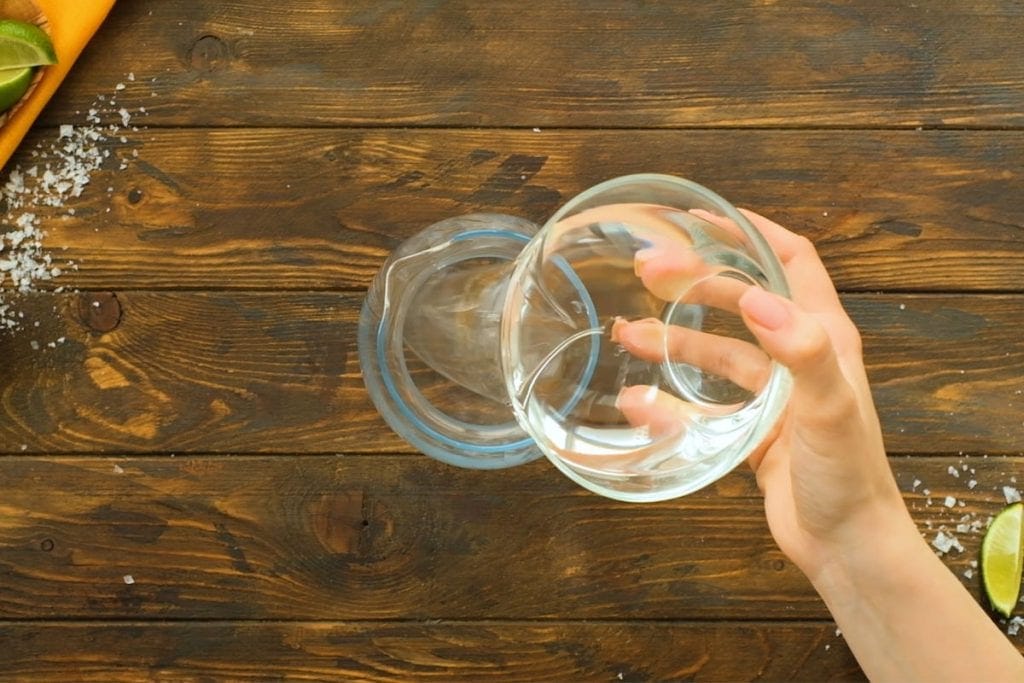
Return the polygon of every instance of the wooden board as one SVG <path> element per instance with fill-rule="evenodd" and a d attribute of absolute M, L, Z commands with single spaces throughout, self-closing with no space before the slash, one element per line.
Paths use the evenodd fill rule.
<path fill-rule="evenodd" d="M 423 456 L 336 457 L 332 456 L 79 457 L 9 457 L 0 459 L 0 584 L 0 619 L 427 620 L 591 619 L 748 620 L 828 619 L 827 611 L 802 574 L 784 558 L 770 537 L 753 475 L 744 467 L 699 493 L 669 502 L 640 505 L 615 502 L 584 491 L 543 462 L 503 471 L 481 472 L 448 467 Z M 1024 458 L 894 458 L 891 463 L 922 533 L 931 541 L 941 528 L 960 538 L 964 552 L 951 552 L 945 561 L 977 597 L 980 574 L 964 575 L 977 555 L 982 532 L 955 532 L 958 523 L 984 522 L 1005 505 L 1002 488 L 1022 473 Z"/>
<path fill-rule="evenodd" d="M 557 131 L 152 129 L 126 133 L 126 143 L 110 138 L 111 159 L 74 204 L 74 216 L 65 208 L 36 207 L 53 257 L 79 264 L 48 285 L 100 289 L 364 289 L 388 255 L 402 240 L 438 220 L 474 212 L 508 213 L 541 223 L 573 195 L 605 179 L 636 172 L 665 172 L 695 179 L 738 205 L 754 208 L 814 240 L 840 289 L 851 291 L 1024 291 L 1024 227 L 1017 199 L 1024 194 L 1024 140 L 1014 132 L 936 131 L 777 131 L 755 130 L 675 131 Z M 33 145 L 55 139 L 57 130 L 39 129 L 17 159 L 25 169 L 42 161 L 29 156 Z"/>
<path fill-rule="evenodd" d="M 63 207 L 33 206 L 63 275 L 13 304 L 25 315 L 22 329 L 0 335 L 0 678 L 26 680 L 274 679 L 596 681 L 697 680 L 860 680 L 864 678 L 818 597 L 770 539 L 754 477 L 743 467 L 698 494 L 663 503 L 631 506 L 590 495 L 543 461 L 500 472 L 461 471 L 416 454 L 379 419 L 362 384 L 355 343 L 360 299 L 387 255 L 404 239 L 436 220 L 476 211 L 511 213 L 540 223 L 576 193 L 611 176 L 652 171 L 687 176 L 812 238 L 864 335 L 867 363 L 895 476 L 923 536 L 953 532 L 965 547 L 942 559 L 978 601 L 980 531 L 1024 475 L 1024 343 L 1018 330 L 1024 315 L 1024 141 L 1024 10 L 1016 0 L 893 3 L 880 0 L 700 3 L 582 0 L 551 3 L 373 0 L 266 2 L 247 0 L 123 0 L 114 9 L 14 161 L 44 169 L 32 146 L 57 139 L 60 125 L 81 126 L 95 106 L 104 125 L 132 120 L 103 144 L 112 155 L 81 196 Z"/>
<path fill-rule="evenodd" d="M 459 622 L 455 623 L 353 623 L 253 622 L 183 623 L 6 623 L 0 623 L 0 641 L 18 645 L 0 650 L 0 670 L 19 680 L 53 680 L 74 671 L 75 681 L 116 682 L 180 677 L 240 680 L 307 680 L 416 681 L 423 680 L 468 681 L 494 680 L 533 683 L 540 681 L 767 680 L 864 680 L 850 652 L 831 625 L 820 623 L 576 623 Z"/>
<path fill-rule="evenodd" d="M 123 293 L 37 294 L 20 303 L 27 317 L 22 332 L 0 338 L 0 375 L 6 378 L 0 393 L 0 453 L 285 452 L 410 452 L 410 448 L 383 425 L 362 384 L 356 338 L 360 295 L 340 293 L 130 292 Z M 1018 333 L 1024 302 L 1021 296 L 885 295 L 848 295 L 844 300 L 865 338 L 867 362 L 889 449 L 903 453 L 1018 453 L 1024 451 L 1024 432 L 1020 425 L 1024 397 L 1019 368 L 1024 367 L 1024 341 Z"/>
<path fill-rule="evenodd" d="M 517 0 L 476 3 L 302 0 L 280 3 L 178 1 L 119 3 L 104 30 L 111 38 L 93 44 L 65 87 L 67 95 L 46 113 L 46 122 L 59 123 L 80 103 L 90 101 L 102 85 L 126 81 L 125 103 L 151 105 L 163 125 L 401 125 L 647 127 L 705 126 L 956 127 L 1020 127 L 1024 122 L 1022 78 L 1024 14 L 1016 0 L 898 3 L 882 1 L 780 3 L 758 0 L 724 3 L 688 3 L 600 0 L 532 4 L 527 12 Z"/>

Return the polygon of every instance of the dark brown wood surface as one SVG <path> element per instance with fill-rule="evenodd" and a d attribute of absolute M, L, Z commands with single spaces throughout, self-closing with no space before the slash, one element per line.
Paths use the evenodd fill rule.
<path fill-rule="evenodd" d="M 361 385 L 355 335 L 362 293 L 391 249 L 439 218 L 494 210 L 542 221 L 573 194 L 614 175 L 651 170 L 690 177 L 805 234 L 816 243 L 860 329 L 893 469 L 923 536 L 984 522 L 1005 504 L 1003 487 L 1024 484 L 1024 52 L 1024 9 L 1012 0 L 694 3 L 633 1 L 307 0 L 121 0 L 11 163 L 37 163 L 29 153 L 113 91 L 139 127 L 104 143 L 113 154 L 82 195 L 61 208 L 36 206 L 55 257 L 80 265 L 14 302 L 29 323 L 0 335 L 0 679 L 157 680 L 848 680 L 863 676 L 812 587 L 773 545 L 753 478 L 743 467 L 697 495 L 664 503 L 631 506 L 588 494 L 542 461 L 500 473 L 456 470 L 419 455 L 386 428 Z M 955 532 L 965 548 L 943 559 L 979 601 L 978 530 Z M 120 119 L 114 107 L 99 112 L 105 123 Z"/>
<path fill-rule="evenodd" d="M 545 461 L 497 473 L 456 470 L 421 456 L 287 456 L 18 457 L 5 464 L 0 479 L 5 495 L 0 537 L 6 549 L 0 619 L 132 619 L 515 620 L 828 620 L 828 613 L 805 578 L 774 545 L 764 520 L 762 501 L 751 473 L 743 467 L 702 492 L 678 500 L 640 506 L 594 497 L 557 474 Z M 964 516 L 983 521 L 1002 505 L 1002 489 L 1018 462 L 1008 457 L 952 456 L 931 458 L 895 457 L 893 467 L 924 535 L 934 537 L 941 527 L 951 532 Z M 962 576 L 980 546 L 980 532 L 957 534 L 965 550 L 949 553 L 948 564 Z M 947 469 L 967 465 L 963 478 L 950 475 Z M 945 507 L 946 495 L 965 503 Z"/>
<path fill-rule="evenodd" d="M 466 681 L 496 680 L 532 683 L 536 681 L 753 680 L 859 680 L 859 669 L 831 626 L 813 623 L 606 622 L 571 623 L 515 622 L 450 623 L 440 622 L 171 622 L 85 623 L 78 625 L 50 622 L 19 624 L 0 622 L 0 640 L 19 645 L 7 656 L 13 670 L 26 678 L 53 679 L 73 671 L 75 680 L 102 683 L 145 679 L 174 680 L 184 671 L 200 680 L 373 680 L 403 682 L 411 680 Z M 88 639 L 89 651 L 66 648 L 67 640 Z"/>
<path fill-rule="evenodd" d="M 285 452 L 318 453 L 371 452 L 410 453 L 410 447 L 384 426 L 363 388 L 355 339 L 362 294 L 335 292 L 131 291 L 123 292 L 39 293 L 23 299 L 20 306 L 41 325 L 0 342 L 5 420 L 0 423 L 0 453 L 149 452 L 208 453 Z M 864 336 L 867 363 L 890 451 L 923 455 L 961 450 L 979 454 L 1020 454 L 1024 449 L 1023 337 L 1024 295 L 889 294 L 847 294 L 843 301 Z"/>
<path fill-rule="evenodd" d="M 52 106 L 44 121 L 56 123 L 119 74 L 130 70 L 144 76 L 123 101 L 151 104 L 160 121 L 170 125 L 287 126 L 561 126 L 606 128 L 779 126 L 788 127 L 1018 127 L 1024 124 L 1024 47 L 1018 39 L 1024 27 L 1024 12 L 1015 0 L 893 3 L 882 0 L 839 2 L 752 0 L 724 3 L 685 3 L 642 0 L 598 0 L 523 4 L 514 0 L 443 2 L 297 0 L 276 5 L 252 0 L 123 1 L 105 29 L 106 36 L 68 83 L 66 98 Z"/>
<path fill-rule="evenodd" d="M 1024 195 L 1024 141 L 1018 132 L 806 130 L 547 131 L 392 129 L 159 129 L 145 116 L 148 129 L 132 136 L 129 146 L 141 155 L 123 171 L 114 160 L 93 179 L 94 190 L 81 198 L 72 217 L 62 209 L 47 209 L 52 242 L 69 247 L 62 255 L 87 266 L 60 281 L 81 288 L 364 289 L 393 247 L 425 226 L 451 216 L 479 211 L 509 213 L 541 223 L 564 201 L 597 182 L 629 172 L 658 171 L 693 178 L 741 206 L 753 207 L 814 239 L 840 288 L 853 291 L 1024 291 L 1024 222 L 1017 197 Z M 54 138 L 54 130 L 41 128 L 27 143 Z M 110 147 L 123 156 L 125 146 L 114 139 Z"/>

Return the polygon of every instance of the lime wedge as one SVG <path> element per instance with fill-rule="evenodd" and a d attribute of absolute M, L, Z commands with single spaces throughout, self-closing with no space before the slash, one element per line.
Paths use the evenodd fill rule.
<path fill-rule="evenodd" d="M 30 23 L 12 20 L 0 20 L 0 69 L 10 69 L 55 64 L 57 60 L 53 46 L 47 34 L 37 26 Z"/>
<path fill-rule="evenodd" d="M 22 67 L 24 68 L 6 69 L 0 70 L 0 112 L 5 111 L 18 102 L 28 89 L 31 84 L 35 70 L 31 67 Z"/>
<path fill-rule="evenodd" d="M 1001 615 L 1009 617 L 1017 602 L 1020 591 L 1024 561 L 1024 548 L 1022 548 L 1022 525 L 1024 525 L 1024 503 L 1018 502 L 1006 507 L 996 516 L 983 539 L 981 550 L 981 567 L 984 589 L 993 608 Z"/>

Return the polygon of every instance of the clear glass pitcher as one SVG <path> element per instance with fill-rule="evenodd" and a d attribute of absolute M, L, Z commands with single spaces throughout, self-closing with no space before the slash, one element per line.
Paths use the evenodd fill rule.
<path fill-rule="evenodd" d="M 766 242 L 746 218 L 721 197 L 691 181 L 664 175 L 644 174 L 615 178 L 579 194 L 540 227 L 516 217 L 479 213 L 438 222 L 403 243 L 386 262 L 369 289 L 360 320 L 359 349 L 365 383 L 378 410 L 396 432 L 426 454 L 453 465 L 477 468 L 511 467 L 545 455 L 562 472 L 587 489 L 625 502 L 662 500 L 691 493 L 729 472 L 764 439 L 783 409 L 789 390 L 789 375 L 763 351 L 738 314 L 738 299 L 751 286 L 789 295 L 782 268 Z"/>

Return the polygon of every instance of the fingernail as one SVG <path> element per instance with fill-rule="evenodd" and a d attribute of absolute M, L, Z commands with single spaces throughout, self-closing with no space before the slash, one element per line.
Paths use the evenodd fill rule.
<path fill-rule="evenodd" d="M 752 286 L 739 300 L 741 310 L 756 324 L 769 330 L 777 330 L 785 326 L 791 320 L 791 314 L 788 308 L 780 298 L 762 289 Z"/>
<path fill-rule="evenodd" d="M 654 258 L 657 254 L 656 250 L 652 248 L 645 248 L 635 252 L 634 257 L 634 275 L 638 277 L 640 276 L 640 269 L 649 261 Z"/>

